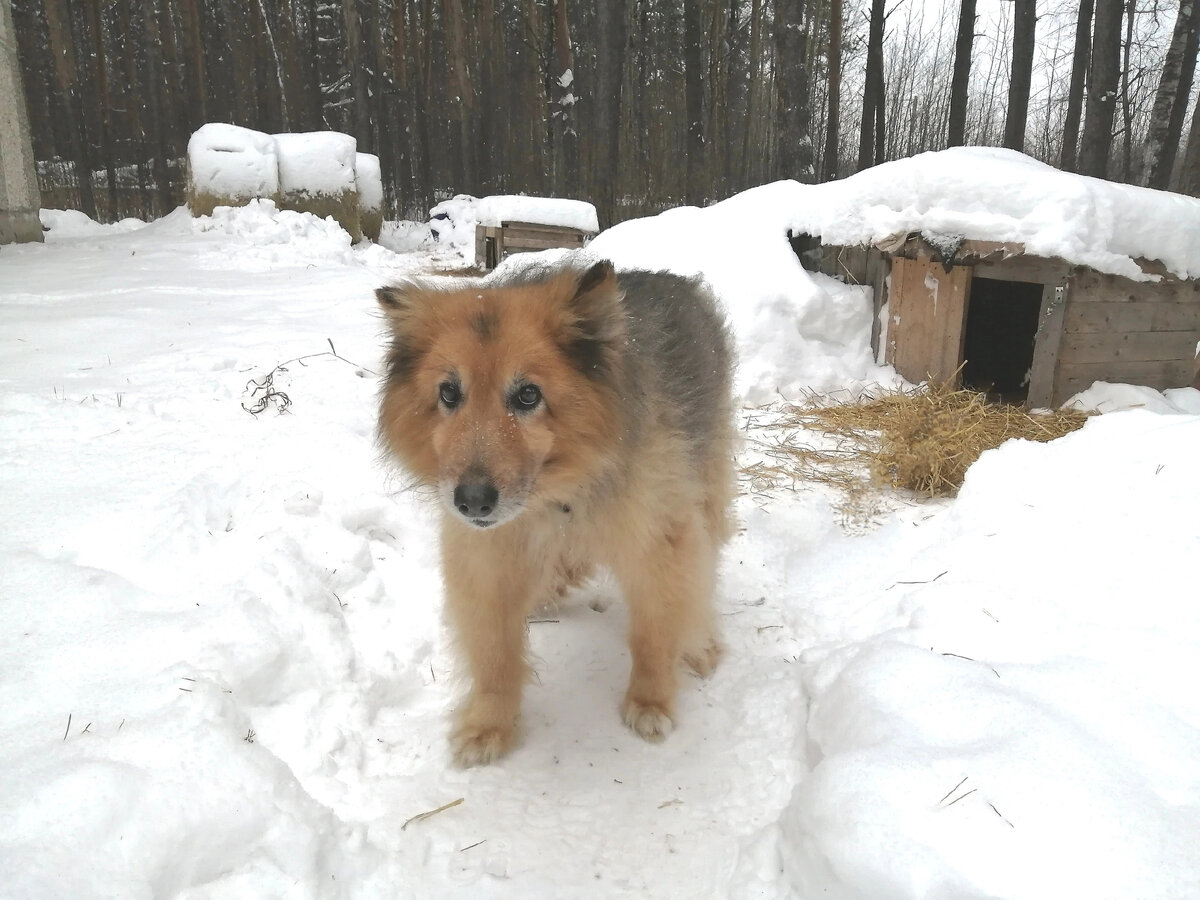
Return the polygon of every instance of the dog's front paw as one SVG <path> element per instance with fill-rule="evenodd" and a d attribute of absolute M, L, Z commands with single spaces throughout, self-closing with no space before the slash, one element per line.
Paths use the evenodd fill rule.
<path fill-rule="evenodd" d="M 450 747 L 455 763 L 463 768 L 491 763 L 507 754 L 512 748 L 516 740 L 519 699 L 492 693 L 481 693 L 473 696 L 460 711 L 455 726 L 450 735 Z"/>
<path fill-rule="evenodd" d="M 450 747 L 455 764 L 461 768 L 467 768 L 491 763 L 504 756 L 511 750 L 515 740 L 515 728 L 492 725 L 474 725 L 464 724 L 455 729 L 450 736 Z"/>
<path fill-rule="evenodd" d="M 661 704 L 641 701 L 627 696 L 622 707 L 622 714 L 625 724 L 645 740 L 653 742 L 661 742 L 672 732 L 674 723 L 667 708 Z"/>

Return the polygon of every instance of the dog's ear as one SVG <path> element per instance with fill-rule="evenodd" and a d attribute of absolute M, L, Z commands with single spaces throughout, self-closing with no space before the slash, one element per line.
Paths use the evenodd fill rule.
<path fill-rule="evenodd" d="M 387 357 L 386 373 L 389 382 L 399 382 L 408 378 L 418 362 L 421 354 L 419 350 L 420 343 L 417 310 L 419 306 L 418 299 L 427 295 L 427 290 L 417 282 L 407 281 L 378 288 L 375 292 L 376 298 L 387 319 L 392 338 Z"/>
<path fill-rule="evenodd" d="M 600 260 L 579 273 L 571 287 L 572 296 L 567 305 L 573 319 L 566 351 L 579 370 L 590 378 L 601 380 L 611 377 L 615 371 L 626 334 L 625 314 L 620 286 L 612 263 L 607 260 Z"/>
<path fill-rule="evenodd" d="M 390 315 L 402 313 L 408 309 L 411 301 L 414 286 L 410 283 L 390 285 L 378 288 L 375 292 L 376 299 L 384 312 Z"/>

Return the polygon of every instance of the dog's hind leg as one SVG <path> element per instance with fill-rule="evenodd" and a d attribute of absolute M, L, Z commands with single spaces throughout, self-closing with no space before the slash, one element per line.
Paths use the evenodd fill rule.
<path fill-rule="evenodd" d="M 706 673 L 714 667 L 720 652 L 712 633 L 713 546 L 700 513 L 672 523 L 653 541 L 613 565 L 630 610 L 630 645 L 633 668 L 621 711 L 626 724 L 646 740 L 663 740 L 673 729 L 675 700 L 678 683 L 678 661 L 685 653 L 693 667 Z"/>
<path fill-rule="evenodd" d="M 734 524 L 731 518 L 731 506 L 736 487 L 732 458 L 731 439 L 714 440 L 715 447 L 701 471 L 705 494 L 702 504 L 703 514 L 710 550 L 705 560 L 697 560 L 697 565 L 705 567 L 697 571 L 697 578 L 707 579 L 697 590 L 711 599 L 715 584 L 718 551 L 733 533 Z M 698 676 L 707 677 L 714 671 L 724 651 L 718 634 L 714 605 L 710 601 L 697 608 L 692 631 L 684 648 L 683 659 Z"/>

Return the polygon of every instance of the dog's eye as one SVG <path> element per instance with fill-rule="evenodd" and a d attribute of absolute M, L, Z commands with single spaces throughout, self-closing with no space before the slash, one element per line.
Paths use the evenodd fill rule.
<path fill-rule="evenodd" d="M 446 381 L 439 386 L 439 396 L 440 400 L 445 407 L 449 409 L 453 409 L 461 402 L 462 394 L 460 386 L 454 382 Z"/>
<path fill-rule="evenodd" d="M 525 384 L 517 390 L 514 396 L 514 404 L 518 410 L 531 410 L 537 407 L 542 401 L 542 394 L 538 386 L 530 384 Z"/>

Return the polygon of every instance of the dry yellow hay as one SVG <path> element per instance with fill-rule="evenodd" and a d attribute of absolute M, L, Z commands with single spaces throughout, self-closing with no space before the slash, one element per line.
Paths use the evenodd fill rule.
<path fill-rule="evenodd" d="M 309 212 L 321 218 L 332 216 L 338 224 L 350 234 L 352 242 L 357 243 L 363 238 L 360 223 L 360 212 L 357 192 L 353 190 L 346 190 L 338 193 L 299 191 L 283 191 L 278 205 L 280 208 L 300 212 Z"/>
<path fill-rule="evenodd" d="M 742 468 L 753 491 L 782 487 L 789 481 L 817 481 L 855 493 L 870 485 L 890 485 L 933 497 L 952 495 L 960 488 L 967 469 L 985 452 L 1013 438 L 1050 442 L 1081 427 L 1088 415 L 1078 411 L 1032 413 L 1020 407 L 990 402 L 985 394 L 934 385 L 926 389 L 891 393 L 850 403 L 821 406 L 817 397 L 809 397 L 806 404 L 771 408 L 766 438 L 757 439 L 754 448 L 771 460 Z"/>
<path fill-rule="evenodd" d="M 362 235 L 374 242 L 378 242 L 381 233 L 383 222 L 383 210 L 378 208 L 370 209 L 360 207 L 359 218 Z"/>

